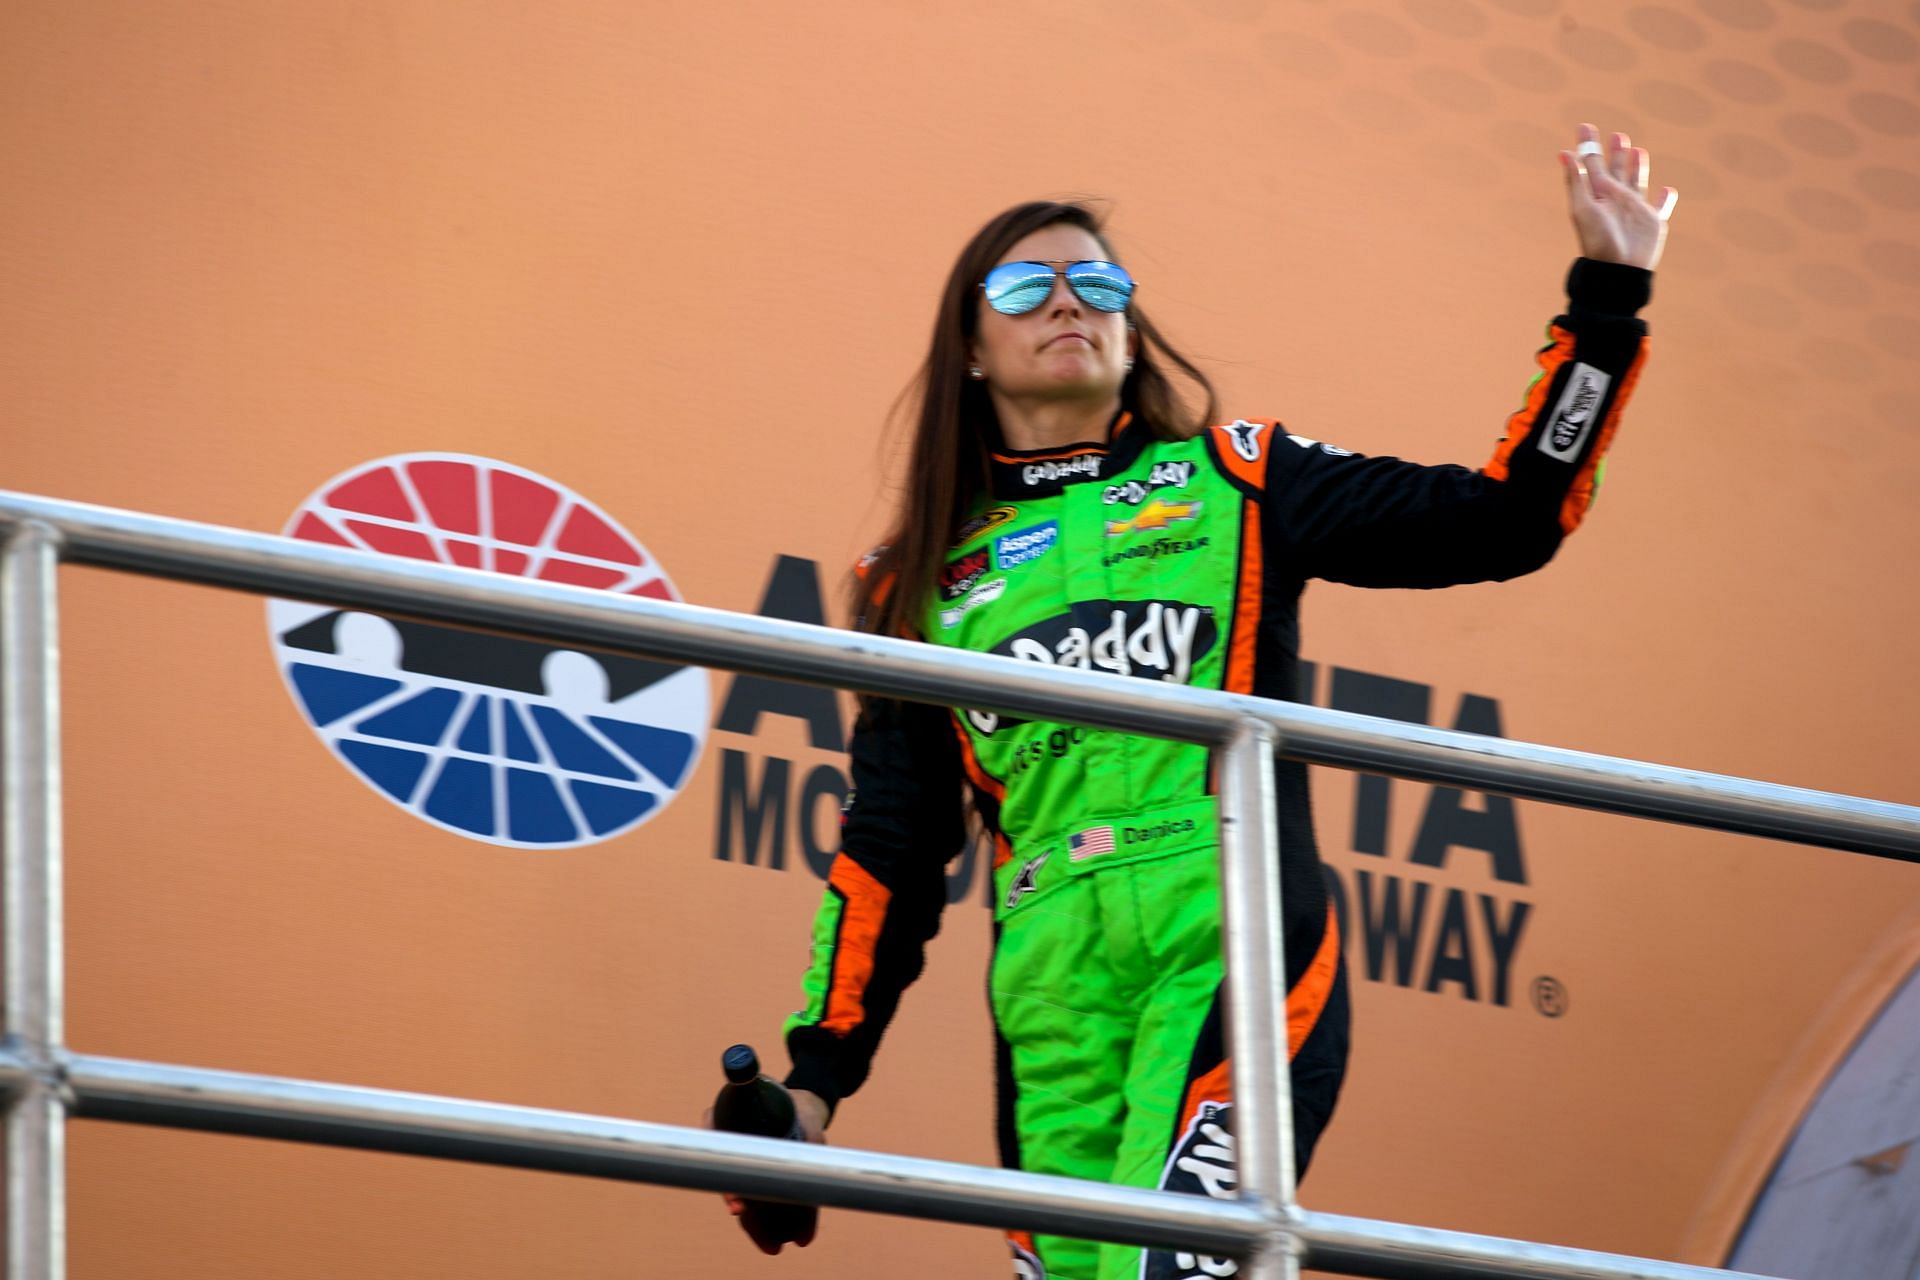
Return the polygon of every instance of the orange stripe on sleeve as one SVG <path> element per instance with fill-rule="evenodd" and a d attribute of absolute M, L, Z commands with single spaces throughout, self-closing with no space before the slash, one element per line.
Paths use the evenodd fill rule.
<path fill-rule="evenodd" d="M 1548 330 L 1553 343 L 1539 352 L 1536 358 L 1541 370 L 1530 385 L 1524 405 L 1509 418 L 1506 433 L 1492 457 L 1483 469 L 1483 473 L 1495 480 L 1504 481 L 1508 478 L 1511 453 L 1525 438 L 1545 408 L 1545 401 L 1556 372 L 1572 358 L 1575 338 L 1572 332 L 1553 324 Z"/>
<path fill-rule="evenodd" d="M 895 573 L 889 570 L 883 574 L 879 580 L 869 584 L 869 599 L 874 606 L 882 606 L 891 592 L 896 578 Z M 887 549 L 883 547 L 869 553 L 858 560 L 855 566 L 856 577 L 863 583 L 867 582 L 881 555 Z"/>
<path fill-rule="evenodd" d="M 845 1034 L 864 1021 L 864 995 L 873 973 L 877 944 L 892 893 L 856 862 L 842 854 L 834 862 L 828 883 L 842 894 L 845 902 L 836 943 L 832 982 L 821 1027 L 836 1034 Z"/>
<path fill-rule="evenodd" d="M 951 716 L 952 725 L 959 740 L 964 770 L 972 784 L 998 802 L 1005 802 L 1005 784 L 987 773 L 979 761 L 971 737 L 960 720 L 958 711 Z M 995 870 L 1012 859 L 1013 853 L 1011 843 L 1004 833 L 995 833 L 995 857 L 992 865 Z"/>
<path fill-rule="evenodd" d="M 980 763 L 971 737 L 959 720 L 959 714 L 956 710 L 951 717 L 951 722 L 959 741 L 964 768 L 971 782 L 998 801 L 1005 801 L 1005 784 L 987 773 Z"/>

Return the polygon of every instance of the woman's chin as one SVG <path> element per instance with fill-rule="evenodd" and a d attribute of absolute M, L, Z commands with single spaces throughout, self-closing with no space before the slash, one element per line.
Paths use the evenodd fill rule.
<path fill-rule="evenodd" d="M 1084 400 L 1118 394 L 1123 378 L 1093 366 L 1088 362 L 1080 362 L 1070 365 L 1062 362 L 1054 367 L 1041 371 L 1028 388 L 1028 393 L 1038 398 L 1073 400 Z"/>

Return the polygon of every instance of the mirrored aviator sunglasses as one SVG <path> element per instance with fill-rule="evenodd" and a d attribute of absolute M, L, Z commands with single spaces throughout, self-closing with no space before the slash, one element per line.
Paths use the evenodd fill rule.
<path fill-rule="evenodd" d="M 1000 264 L 989 271 L 982 285 L 988 305 L 1004 315 L 1021 315 L 1039 308 L 1051 294 L 1056 276 L 1064 276 L 1070 289 L 1083 303 L 1101 312 L 1114 313 L 1126 310 L 1136 285 L 1126 270 L 1113 262 L 1091 260 L 1072 262 L 1013 262 Z"/>

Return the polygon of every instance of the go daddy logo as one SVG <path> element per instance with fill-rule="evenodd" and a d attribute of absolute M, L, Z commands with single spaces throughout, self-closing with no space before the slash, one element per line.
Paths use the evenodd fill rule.
<path fill-rule="evenodd" d="M 664 810 L 690 777 L 706 735 L 710 680 L 703 668 L 570 649 L 276 598 L 268 602 L 269 629 L 280 669 L 299 709 L 328 748 L 376 792 L 424 821 L 472 839 L 513 847 L 551 849 L 594 843 L 633 828 Z M 637 541 L 589 500 L 535 473 L 485 458 L 424 452 L 373 460 L 324 484 L 296 510 L 285 532 L 304 540 L 675 601 L 680 597 L 661 568 Z"/>

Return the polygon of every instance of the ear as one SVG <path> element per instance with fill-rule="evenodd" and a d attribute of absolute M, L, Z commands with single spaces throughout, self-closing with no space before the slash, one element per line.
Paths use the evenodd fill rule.
<path fill-rule="evenodd" d="M 1139 334 L 1136 327 L 1130 324 L 1127 327 L 1127 357 L 1129 361 L 1137 360 L 1139 352 Z"/>

